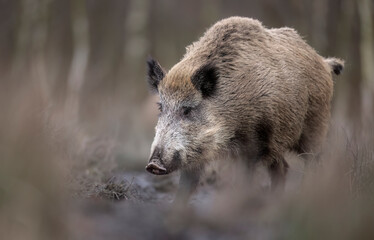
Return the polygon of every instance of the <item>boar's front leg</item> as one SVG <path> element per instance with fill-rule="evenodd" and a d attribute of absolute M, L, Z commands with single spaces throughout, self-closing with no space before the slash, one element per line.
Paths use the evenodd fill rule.
<path fill-rule="evenodd" d="M 200 169 L 195 169 L 181 170 L 181 172 L 179 186 L 174 202 L 177 205 L 185 205 L 188 201 L 190 196 L 195 190 L 196 189 L 200 179 L 201 174 L 203 170 L 202 168 Z"/>
<path fill-rule="evenodd" d="M 271 190 L 274 192 L 283 192 L 285 187 L 286 176 L 288 168 L 289 167 L 283 156 L 279 156 L 279 157 L 271 159 L 271 163 L 268 167 L 269 172 L 271 180 Z"/>

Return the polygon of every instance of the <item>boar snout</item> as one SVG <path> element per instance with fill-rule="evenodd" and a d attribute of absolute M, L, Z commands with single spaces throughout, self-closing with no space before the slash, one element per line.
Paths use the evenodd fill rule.
<path fill-rule="evenodd" d="M 157 175 L 162 175 L 167 174 L 167 170 L 155 159 L 151 160 L 150 163 L 146 166 L 146 170 L 151 173 Z"/>
<path fill-rule="evenodd" d="M 160 148 L 156 148 L 152 154 L 150 158 L 150 160 L 147 166 L 146 165 L 146 170 L 151 173 L 157 175 L 163 175 L 169 173 L 164 165 L 164 163 L 161 159 L 161 150 Z"/>
<path fill-rule="evenodd" d="M 167 153 L 165 156 L 165 151 L 160 149 L 161 148 L 156 148 L 152 154 L 149 161 L 148 165 L 146 166 L 146 170 L 151 173 L 157 175 L 163 175 L 168 174 L 177 170 L 180 168 L 182 159 L 181 160 L 181 155 L 180 151 L 170 151 L 169 155 Z M 170 155 L 171 153 L 173 153 L 171 157 Z"/>

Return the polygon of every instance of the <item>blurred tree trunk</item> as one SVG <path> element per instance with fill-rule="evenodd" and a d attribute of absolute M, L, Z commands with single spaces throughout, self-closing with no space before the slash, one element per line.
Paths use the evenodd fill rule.
<path fill-rule="evenodd" d="M 326 28 L 327 42 L 329 43 L 324 52 L 328 53 L 332 56 L 334 56 L 339 52 L 339 48 L 342 42 L 340 36 L 339 29 L 346 28 L 345 22 L 344 21 L 344 17 L 342 20 L 343 11 L 344 13 L 342 6 L 343 0 L 329 0 L 327 4 L 327 9 Z"/>
<path fill-rule="evenodd" d="M 16 31 L 16 37 L 15 46 L 12 59 L 11 68 L 11 85 L 17 89 L 21 89 L 25 86 L 41 87 L 42 91 L 40 93 L 45 101 L 48 101 L 48 96 L 50 96 L 46 74 L 46 65 L 44 57 L 44 52 L 47 36 L 48 0 L 41 0 L 36 2 L 31 0 L 23 0 L 19 2 L 20 6 L 18 14 L 19 20 L 19 24 L 15 25 Z M 23 83 L 33 83 L 27 85 Z"/>
<path fill-rule="evenodd" d="M 372 0 L 358 0 L 358 7 L 360 19 L 360 27 L 361 33 L 360 50 L 361 64 L 362 86 L 363 98 L 362 105 L 363 103 L 363 108 L 368 110 L 366 112 L 362 112 L 364 119 L 374 114 L 374 97 L 373 99 L 374 91 L 374 52 L 373 19 L 373 4 Z"/>
<path fill-rule="evenodd" d="M 147 55 L 150 54 L 149 47 L 150 44 L 146 34 L 149 29 L 148 21 L 151 10 L 150 7 L 150 0 L 130 0 L 125 21 L 125 32 L 127 37 L 125 46 L 124 44 L 123 53 L 124 65 L 122 68 L 121 76 L 126 77 L 126 79 L 120 79 L 122 87 L 118 89 L 123 92 L 118 94 L 122 100 L 133 102 L 131 101 L 139 102 L 143 99 L 146 92 L 145 83 L 145 62 Z M 132 89 L 131 91 L 127 91 L 128 96 L 123 96 L 124 89 Z"/>
<path fill-rule="evenodd" d="M 330 23 L 330 19 L 333 23 L 336 23 L 338 16 L 329 12 L 329 3 L 336 1 L 341 1 L 339 0 L 332 0 L 328 1 L 324 0 L 314 0 L 312 7 L 312 11 L 308 11 L 313 13 L 310 15 L 312 22 L 311 30 L 312 32 L 310 37 L 312 41 L 311 42 L 313 47 L 317 49 L 320 54 L 325 54 L 327 51 L 328 39 L 328 35 L 327 30 Z M 338 4 L 335 8 L 339 7 Z"/>
<path fill-rule="evenodd" d="M 13 1 L 7 0 L 9 1 L 0 1 L 0 73 L 2 82 L 7 80 L 6 76 L 9 72 L 14 56 L 16 50 L 17 28 L 18 27 L 21 13 L 21 6 L 20 1 L 15 0 Z"/>
<path fill-rule="evenodd" d="M 65 101 L 67 88 L 67 81 L 69 69 L 71 65 L 73 50 L 73 38 L 71 16 L 71 6 L 70 1 L 60 0 L 53 0 L 49 2 L 48 32 L 46 50 L 46 62 L 49 66 L 46 68 L 48 81 L 51 91 L 51 96 L 53 96 L 53 100 L 59 105 Z"/>
<path fill-rule="evenodd" d="M 14 74 L 18 76 L 19 82 L 22 78 L 19 76 L 22 74 L 30 74 L 38 69 L 36 66 L 42 58 L 42 50 L 45 44 L 46 36 L 46 1 L 39 1 L 36 3 L 30 0 L 23 0 L 18 3 L 20 3 L 19 16 L 18 14 L 19 23 L 16 27 L 17 35 L 16 34 L 15 50 L 13 56 L 12 69 Z"/>
<path fill-rule="evenodd" d="M 347 119 L 347 112 L 350 107 L 348 100 L 350 95 L 350 91 L 348 88 L 352 84 L 349 82 L 353 81 L 350 70 L 352 66 L 351 62 L 354 54 L 356 54 L 352 51 L 353 45 L 353 41 L 352 32 L 354 28 L 354 23 L 353 22 L 355 14 L 354 7 L 354 3 L 350 0 L 330 0 L 329 5 L 327 22 L 327 29 L 328 43 L 326 51 L 326 56 L 335 56 L 345 60 L 345 68 L 341 77 L 336 81 L 334 85 L 333 109 L 333 115 L 338 116 L 339 119 Z"/>
<path fill-rule="evenodd" d="M 118 74 L 121 67 L 122 59 L 122 51 L 125 40 L 124 28 L 125 16 L 127 1 L 119 0 L 102 1 L 98 0 L 87 0 L 87 9 L 89 36 L 89 56 L 85 79 L 81 88 L 80 109 L 80 118 L 89 126 L 93 121 L 100 122 L 100 117 L 111 117 L 102 111 L 108 111 L 113 103 L 113 97 L 117 86 L 118 88 Z"/>
<path fill-rule="evenodd" d="M 67 93 L 64 112 L 65 116 L 69 118 L 72 123 L 76 123 L 79 119 L 79 96 L 84 79 L 87 66 L 89 50 L 88 35 L 88 23 L 86 10 L 86 2 L 83 0 L 71 0 L 71 18 L 73 46 L 73 54 L 71 64 L 68 72 L 67 81 Z"/>
<path fill-rule="evenodd" d="M 361 89 L 362 79 L 361 70 L 360 45 L 361 39 L 360 28 L 360 24 L 359 14 L 357 6 L 354 2 L 350 2 L 352 0 L 348 0 L 353 11 L 352 22 L 357 24 L 351 24 L 348 30 L 350 33 L 350 42 L 349 46 L 350 52 L 349 59 L 347 59 L 347 63 L 349 70 L 347 78 L 349 79 L 348 84 L 348 105 L 347 117 L 355 127 L 360 126 L 362 109 L 361 100 Z"/>

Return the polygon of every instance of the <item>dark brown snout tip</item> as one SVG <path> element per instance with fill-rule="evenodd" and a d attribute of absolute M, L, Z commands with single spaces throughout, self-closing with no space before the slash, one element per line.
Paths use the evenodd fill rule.
<path fill-rule="evenodd" d="M 153 162 L 149 163 L 146 167 L 146 170 L 151 173 L 157 175 L 163 175 L 167 174 L 167 170 L 163 167 L 160 166 Z"/>

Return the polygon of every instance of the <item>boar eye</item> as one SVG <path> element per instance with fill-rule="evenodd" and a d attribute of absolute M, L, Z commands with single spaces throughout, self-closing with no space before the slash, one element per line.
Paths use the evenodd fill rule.
<path fill-rule="evenodd" d="M 191 113 L 192 109 L 192 107 L 184 107 L 182 108 L 183 114 L 183 116 L 187 116 Z"/>
<path fill-rule="evenodd" d="M 160 112 L 161 113 L 163 109 L 162 105 L 159 101 L 157 104 L 157 105 Z"/>

